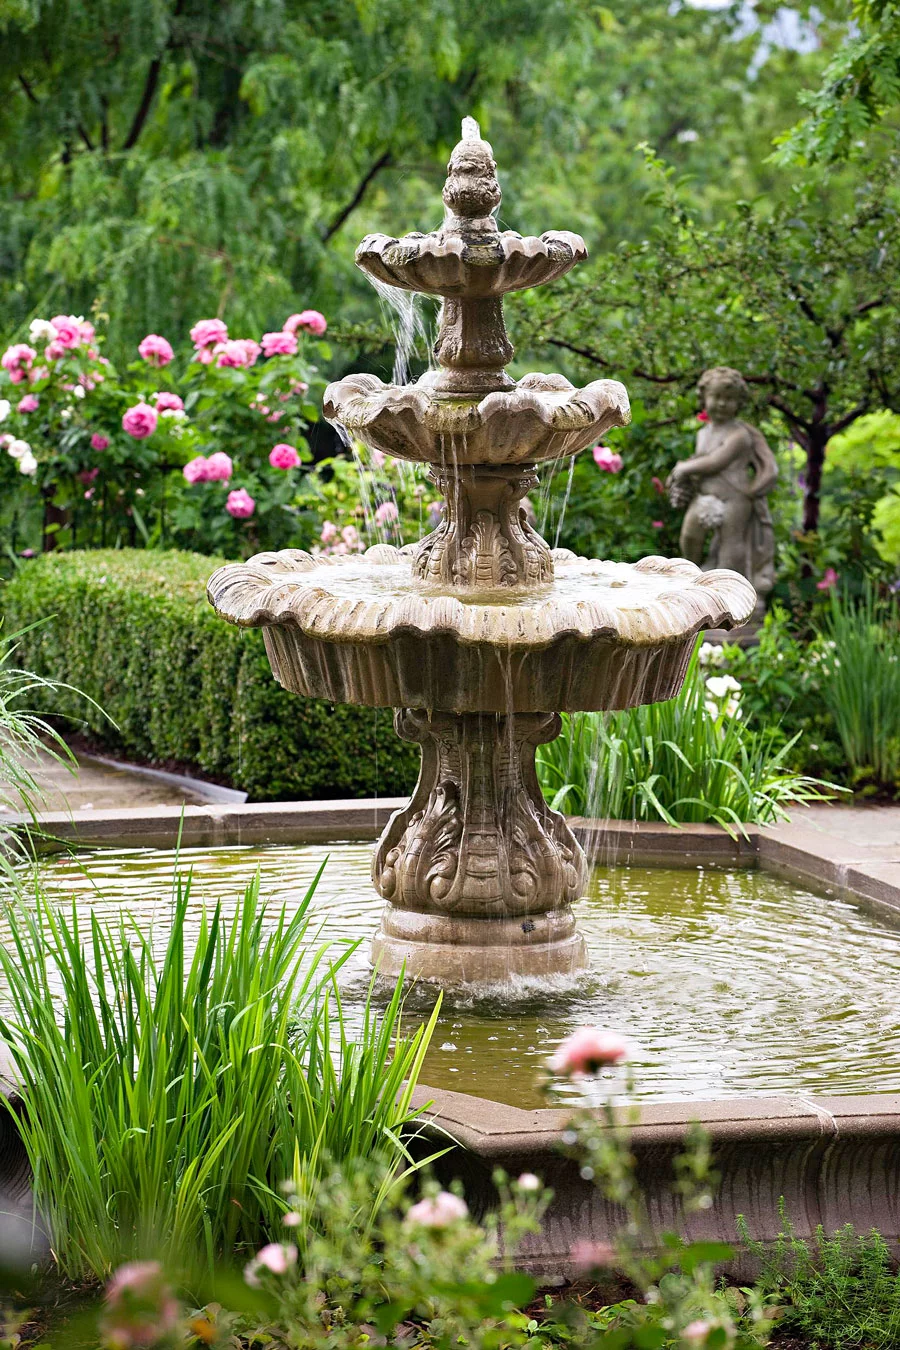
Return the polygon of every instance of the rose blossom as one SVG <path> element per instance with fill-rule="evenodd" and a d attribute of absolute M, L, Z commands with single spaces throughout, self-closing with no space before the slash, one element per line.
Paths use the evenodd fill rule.
<path fill-rule="evenodd" d="M 208 481 L 221 481 L 226 482 L 233 476 L 233 463 L 230 457 L 223 452 L 216 452 L 206 460 L 206 472 Z"/>
<path fill-rule="evenodd" d="M 20 459 L 27 454 L 31 454 L 31 448 L 29 443 L 23 439 L 9 437 L 6 443 L 7 452 L 13 459 Z"/>
<path fill-rule="evenodd" d="M 154 394 L 156 412 L 160 413 L 166 410 L 181 411 L 184 407 L 183 400 L 177 394 L 165 391 Z"/>
<path fill-rule="evenodd" d="M 0 422 L 4 421 L 11 411 L 11 403 L 5 399 L 0 399 Z"/>
<path fill-rule="evenodd" d="M 816 583 L 817 590 L 826 591 L 832 588 L 837 582 L 839 578 L 839 574 L 833 567 L 829 566 L 824 572 L 820 581 Z"/>
<path fill-rule="evenodd" d="M 32 343 L 51 341 L 55 336 L 55 329 L 53 325 L 50 321 L 41 319 L 36 319 L 31 322 L 29 329 L 29 336 Z"/>
<path fill-rule="evenodd" d="M 99 473 L 99 468 L 95 468 L 79 471 L 76 476 L 81 483 L 87 486 L 94 482 Z"/>
<path fill-rule="evenodd" d="M 216 345 L 213 350 L 217 366 L 222 367 L 235 368 L 248 367 L 254 364 L 260 352 L 260 346 L 251 339 L 233 339 Z"/>
<path fill-rule="evenodd" d="M 207 466 L 207 461 L 205 457 L 201 455 L 196 457 L 183 466 L 183 474 L 188 483 L 203 482 L 208 481 Z"/>
<path fill-rule="evenodd" d="M 91 448 L 97 451 L 104 451 L 108 448 L 110 443 L 108 437 L 100 433 L 93 433 L 90 440 Z"/>
<path fill-rule="evenodd" d="M 386 457 L 384 453 L 377 449 L 373 449 L 371 452 L 371 458 L 373 466 L 379 469 L 383 467 L 386 461 Z"/>
<path fill-rule="evenodd" d="M 80 337 L 82 344 L 89 346 L 93 342 L 95 335 L 95 330 L 94 325 L 80 318 L 79 323 Z M 96 350 L 90 349 L 88 355 L 92 358 L 96 358 L 97 354 Z"/>
<path fill-rule="evenodd" d="M 148 437 L 156 430 L 158 419 L 157 411 L 147 403 L 140 402 L 125 412 L 122 419 L 122 426 L 124 431 L 135 439 L 144 439 Z"/>
<path fill-rule="evenodd" d="M 255 508 L 255 502 L 245 489 L 238 489 L 230 492 L 226 502 L 226 509 L 231 516 L 238 519 L 247 519 L 253 515 Z"/>
<path fill-rule="evenodd" d="M 290 315 L 283 325 L 285 332 L 296 333 L 297 328 L 305 328 L 316 337 L 324 334 L 327 328 L 327 322 L 324 317 L 319 311 L 309 309 L 297 314 Z"/>
<path fill-rule="evenodd" d="M 196 348 L 203 348 L 227 341 L 228 337 L 227 326 L 220 318 L 199 320 L 190 330 L 190 337 Z"/>
<path fill-rule="evenodd" d="M 275 1274 L 284 1274 L 289 1267 L 297 1263 L 298 1251 L 294 1244 L 269 1243 L 257 1253 L 256 1262 Z"/>
<path fill-rule="evenodd" d="M 26 394 L 17 404 L 17 413 L 26 414 L 37 410 L 39 403 L 38 398 L 32 394 Z"/>
<path fill-rule="evenodd" d="M 30 449 L 20 457 L 18 463 L 20 472 L 25 475 L 34 475 L 38 467 L 38 462 Z"/>
<path fill-rule="evenodd" d="M 12 383 L 19 383 L 24 379 L 37 355 L 35 349 L 23 343 L 17 343 L 10 346 L 0 358 L 0 366 L 7 371 Z"/>
<path fill-rule="evenodd" d="M 613 473 L 617 473 L 621 470 L 623 462 L 619 454 L 602 445 L 596 445 L 592 452 L 595 463 L 601 470 Z"/>
<path fill-rule="evenodd" d="M 65 349 L 69 349 L 79 345 L 81 340 L 81 326 L 82 320 L 72 315 L 67 316 L 59 315 L 51 319 L 51 323 L 55 332 L 55 340 Z"/>
<path fill-rule="evenodd" d="M 665 523 L 661 520 L 655 520 L 651 522 L 652 528 L 657 529 L 662 529 Z"/>
<path fill-rule="evenodd" d="M 49 378 L 49 371 L 47 367 L 42 366 L 40 367 L 35 367 L 29 371 L 28 376 L 29 382 L 34 383 Z"/>
<path fill-rule="evenodd" d="M 709 415 L 705 410 L 701 410 L 697 415 L 697 420 L 703 423 L 707 422 L 709 419 Z"/>
<path fill-rule="evenodd" d="M 361 547 L 358 531 L 354 525 L 347 525 L 341 531 L 341 535 L 342 539 L 348 548 L 357 548 Z"/>
<path fill-rule="evenodd" d="M 65 356 L 67 348 L 59 341 L 55 339 L 47 345 L 44 353 L 45 359 L 49 361 L 60 359 Z"/>
<path fill-rule="evenodd" d="M 682 1333 L 682 1338 L 690 1345 L 701 1345 L 705 1343 L 709 1334 L 712 1329 L 712 1325 L 709 1322 L 701 1320 L 695 1320 L 688 1324 L 684 1329 Z"/>
<path fill-rule="evenodd" d="M 290 470 L 296 468 L 300 463 L 300 456 L 294 447 L 286 443 L 278 443 L 273 448 L 268 457 L 270 465 L 274 468 L 281 470 Z"/>
<path fill-rule="evenodd" d="M 285 331 L 265 333 L 262 338 L 262 349 L 265 356 L 269 357 L 277 355 L 294 355 L 297 350 L 297 339 L 294 333 L 290 331 Z"/>
<path fill-rule="evenodd" d="M 138 347 L 139 355 L 150 364 L 160 367 L 168 365 L 174 359 L 174 352 L 170 343 L 160 335 L 150 333 L 142 340 Z"/>
<path fill-rule="evenodd" d="M 468 1207 L 463 1199 L 448 1191 L 441 1191 L 437 1196 L 427 1197 L 411 1207 L 406 1216 L 406 1223 L 434 1229 L 443 1229 L 466 1217 L 468 1213 Z"/>
<path fill-rule="evenodd" d="M 326 544 L 330 543 L 336 539 L 338 534 L 337 526 L 332 521 L 324 520 L 320 536 L 320 541 Z"/>
<path fill-rule="evenodd" d="M 394 522 L 398 519 L 399 515 L 398 509 L 396 505 L 393 501 L 385 501 L 375 510 L 374 515 L 375 522 L 379 526 L 384 526 Z"/>
<path fill-rule="evenodd" d="M 628 1058 L 628 1045 L 624 1038 L 617 1033 L 594 1027 L 583 1027 L 573 1033 L 558 1045 L 550 1061 L 550 1067 L 553 1072 L 573 1076 L 580 1076 L 595 1072 L 602 1067 L 620 1063 Z"/>

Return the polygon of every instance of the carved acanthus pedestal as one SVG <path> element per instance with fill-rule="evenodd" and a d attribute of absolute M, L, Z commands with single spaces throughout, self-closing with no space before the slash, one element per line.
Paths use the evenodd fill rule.
<path fill-rule="evenodd" d="M 519 502 L 538 482 L 532 466 L 518 466 L 513 469 L 490 466 L 448 465 L 444 468 L 432 468 L 431 475 L 445 497 L 445 515 L 437 529 L 422 541 L 416 552 L 412 571 L 418 579 L 435 585 L 468 588 L 481 591 L 514 586 L 535 586 L 553 581 L 553 565 L 550 547 L 530 525 Z"/>

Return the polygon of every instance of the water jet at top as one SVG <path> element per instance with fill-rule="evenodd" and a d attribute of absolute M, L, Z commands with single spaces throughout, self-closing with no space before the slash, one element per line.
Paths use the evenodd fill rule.
<path fill-rule="evenodd" d="M 352 375 L 327 387 L 324 413 L 373 450 L 427 465 L 446 502 L 442 521 L 425 539 L 402 548 L 377 544 L 355 559 L 286 549 L 219 568 L 208 581 L 209 599 L 223 619 L 262 629 L 274 676 L 285 688 L 308 697 L 394 708 L 397 734 L 421 745 L 421 773 L 410 804 L 393 815 L 375 851 L 372 877 L 386 904 L 371 955 L 381 971 L 451 984 L 573 973 L 587 961 L 571 908 L 585 884 L 586 859 L 563 816 L 546 806 L 535 775 L 535 748 L 559 734 L 561 711 L 623 708 L 673 697 L 680 688 L 697 631 L 738 626 L 752 615 L 756 594 L 746 578 L 728 570 L 702 571 L 688 560 L 648 557 L 633 565 L 579 558 L 567 549 L 552 549 L 529 523 L 520 502 L 537 481 L 536 465 L 576 455 L 631 417 L 624 385 L 604 378 L 577 389 L 559 374 L 530 374 L 515 383 L 505 369 L 514 354 L 503 319 L 503 295 L 552 282 L 588 256 L 583 239 L 565 230 L 528 238 L 497 226 L 495 214 L 501 198 L 492 149 L 469 117 L 448 165 L 442 226 L 431 234 L 367 235 L 355 254 L 359 267 L 383 284 L 442 298 L 435 368 L 409 385 L 386 384 L 371 374 Z"/>

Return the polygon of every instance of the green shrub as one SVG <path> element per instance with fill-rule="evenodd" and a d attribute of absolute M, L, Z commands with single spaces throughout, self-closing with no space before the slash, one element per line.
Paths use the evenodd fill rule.
<path fill-rule="evenodd" d="M 15 660 L 42 677 L 75 685 L 100 706 L 92 707 L 73 692 L 35 689 L 37 711 L 76 717 L 96 739 L 115 751 L 150 761 L 175 761 L 246 790 L 256 801 L 401 794 L 409 790 L 415 778 L 417 752 L 394 736 L 390 711 L 332 705 L 285 692 L 272 677 L 259 630 L 240 631 L 217 618 L 205 599 L 205 581 L 221 560 L 191 553 L 142 550 L 53 552 L 20 567 L 2 595 L 9 631 L 47 620 L 20 637 Z"/>
<path fill-rule="evenodd" d="M 870 584 L 858 599 L 832 591 L 832 607 L 823 629 L 831 644 L 824 687 L 825 700 L 838 731 L 855 786 L 863 786 L 867 791 L 887 790 L 896 795 L 900 790 L 900 604 L 895 596 L 881 600 Z"/>

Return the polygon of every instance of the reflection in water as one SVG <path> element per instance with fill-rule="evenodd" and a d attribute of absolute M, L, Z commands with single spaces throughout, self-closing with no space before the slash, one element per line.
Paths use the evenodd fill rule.
<path fill-rule="evenodd" d="M 597 1022 L 631 1036 L 639 1098 L 656 1100 L 780 1093 L 900 1092 L 900 1044 L 896 1036 L 900 993 L 900 931 L 846 902 L 819 896 L 756 872 L 602 867 L 594 870 L 588 894 L 576 909 L 590 949 L 591 969 L 574 981 L 445 996 L 441 1018 L 423 1073 L 423 1082 L 530 1107 L 541 1103 L 536 1084 L 553 1044 L 577 1025 Z M 229 909 L 259 867 L 264 894 L 290 907 L 304 893 L 326 853 L 331 854 L 313 905 L 313 935 L 320 941 L 363 944 L 352 954 L 342 978 L 351 1015 L 368 986 L 367 944 L 382 905 L 370 882 L 370 844 L 350 843 L 330 846 L 183 850 L 180 868 L 192 871 L 196 910 L 220 897 Z M 160 851 L 127 850 L 51 858 L 42 863 L 43 880 L 54 900 L 77 898 L 108 919 L 127 908 L 161 948 L 165 941 L 175 855 Z M 435 989 L 422 985 L 410 992 L 408 1015 L 418 1017 L 433 1006 Z"/>

